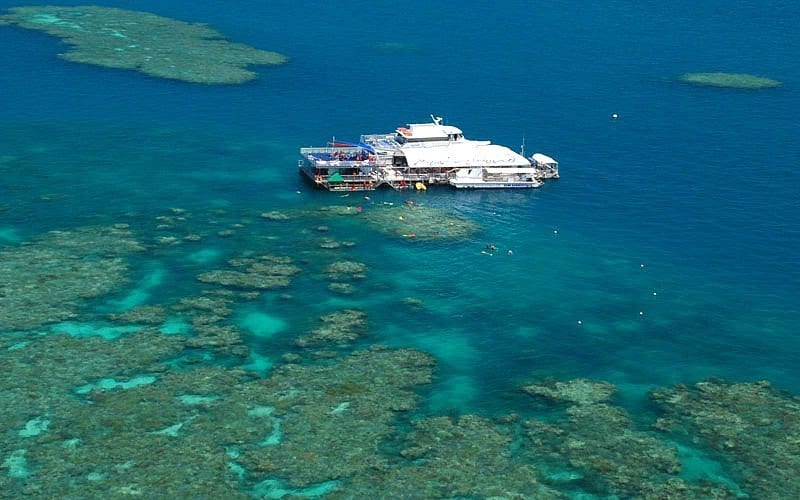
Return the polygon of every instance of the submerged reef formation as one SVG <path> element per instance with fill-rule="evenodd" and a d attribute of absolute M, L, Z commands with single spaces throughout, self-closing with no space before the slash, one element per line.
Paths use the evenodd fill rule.
<path fill-rule="evenodd" d="M 616 388 L 612 384 L 602 381 L 594 381 L 583 379 L 576 379 L 566 382 L 554 381 L 547 383 L 535 384 L 523 388 L 523 391 L 533 396 L 543 397 L 554 401 L 567 402 L 579 405 L 587 405 L 607 401 L 616 392 Z"/>
<path fill-rule="evenodd" d="M 321 325 L 307 334 L 302 336 L 297 339 L 296 344 L 300 347 L 307 347 L 322 344 L 331 344 L 342 345 L 350 343 L 366 333 L 366 314 L 362 311 L 351 309 L 334 312 L 320 317 Z"/>
<path fill-rule="evenodd" d="M 539 498 L 543 499 L 566 498 L 563 494 L 541 482 L 539 472 L 533 462 L 521 460 L 518 419 L 512 417 L 499 422 L 474 415 L 465 415 L 457 418 L 445 417 L 434 417 L 413 421 L 412 429 L 400 445 L 399 453 L 404 460 L 376 474 L 364 474 L 356 476 L 339 491 L 333 492 L 330 498 L 501 498 L 510 499 Z"/>
<path fill-rule="evenodd" d="M 280 222 L 303 218 L 314 219 L 344 218 L 354 223 L 365 223 L 369 227 L 383 234 L 403 239 L 418 240 L 457 240 L 467 238 L 479 231 L 479 225 L 472 220 L 448 210 L 408 200 L 405 204 L 388 203 L 371 205 L 367 207 L 348 205 L 331 205 L 312 210 L 286 211 L 282 212 L 276 211 L 260 213 L 260 217 L 268 221 Z M 355 246 L 352 241 L 345 241 L 339 246 L 350 247 Z M 325 232 L 331 228 L 327 226 L 317 226 L 318 231 Z M 338 245 L 322 244 L 323 248 L 338 248 Z"/>
<path fill-rule="evenodd" d="M 286 63 L 287 58 L 279 53 L 261 50 L 224 40 L 221 34 L 206 26 L 167 18 L 148 13 L 96 6 L 65 7 L 57 6 L 13 7 L 0 21 L 58 36 L 72 48 L 60 56 L 66 60 L 114 68 L 133 69 L 152 76 L 208 84 L 235 84 L 252 80 L 256 75 L 245 67 L 251 65 L 274 65 Z"/>
<path fill-rule="evenodd" d="M 369 349 L 356 352 L 331 364 L 310 365 L 290 364 L 283 366 L 261 384 L 263 393 L 272 395 L 270 401 L 279 431 L 267 436 L 260 446 L 243 448 L 238 462 L 255 475 L 284 479 L 293 487 L 306 487 L 326 481 L 338 480 L 360 474 L 371 474 L 388 469 L 387 457 L 380 452 L 381 443 L 395 433 L 393 423 L 398 413 L 406 412 L 416 407 L 419 398 L 411 389 L 431 382 L 433 359 L 424 353 L 408 349 L 396 350 L 375 346 Z"/>
<path fill-rule="evenodd" d="M 278 499 L 292 489 L 307 494 L 333 490 L 341 479 L 362 473 L 369 474 L 386 467 L 387 458 L 380 450 L 381 443 L 394 433 L 396 417 L 416 407 L 419 397 L 412 389 L 431 381 L 433 360 L 423 352 L 376 347 L 321 362 L 282 365 L 268 379 L 257 379 L 238 369 L 219 365 L 198 364 L 182 369 L 172 369 L 164 362 L 180 354 L 185 337 L 164 335 L 150 328 L 110 341 L 97 337 L 76 339 L 67 335 L 47 335 L 19 344 L 0 343 L 0 385 L 5 409 L 0 415 L 5 437 L 0 442 L 0 490 L 9 497 L 83 497 L 160 496 L 231 498 L 265 497 Z"/>
<path fill-rule="evenodd" d="M 466 238 L 477 232 L 478 227 L 475 222 L 446 210 L 417 203 L 408 203 L 401 205 L 385 205 L 377 206 L 362 212 L 361 216 L 368 224 L 384 234 L 407 239 L 428 240 L 454 240 Z"/>
<path fill-rule="evenodd" d="M 363 263 L 352 261 L 338 261 L 328 265 L 325 271 L 328 278 L 333 281 L 347 281 L 364 279 L 367 267 Z"/>
<path fill-rule="evenodd" d="M 214 283 L 229 287 L 238 289 L 267 290 L 288 287 L 291 281 L 291 277 L 301 271 L 297 266 L 293 265 L 290 257 L 267 255 L 262 255 L 255 258 L 243 258 L 230 260 L 228 264 L 236 270 L 227 269 L 211 271 L 199 274 L 197 280 L 206 283 Z"/>
<path fill-rule="evenodd" d="M 653 433 L 638 429 L 625 410 L 606 401 L 615 390 L 611 384 L 578 379 L 569 382 L 532 385 L 525 388 L 526 393 L 558 403 L 572 403 L 565 409 L 566 419 L 547 422 L 531 419 L 523 423 L 533 453 L 546 458 L 545 467 L 551 471 L 547 476 L 550 482 L 563 488 L 589 489 L 593 494 L 625 498 L 735 498 L 726 484 L 705 482 L 694 484 L 679 476 L 681 465 L 676 448 L 657 438 Z"/>
<path fill-rule="evenodd" d="M 679 80 L 686 83 L 697 85 L 741 89 L 760 89 L 778 87 L 782 82 L 772 79 L 749 74 L 739 73 L 711 72 L 687 73 L 680 76 Z"/>
<path fill-rule="evenodd" d="M 288 212 L 305 220 L 300 230 L 275 218 L 246 217 L 217 209 L 210 214 L 174 209 L 158 218 L 148 232 L 121 224 L 50 232 L 24 243 L 12 242 L 0 252 L 0 418 L 0 497 L 59 497 L 370 498 L 790 498 L 800 497 L 800 400 L 761 382 L 745 384 L 710 381 L 652 391 L 647 411 L 627 411 L 648 400 L 632 398 L 609 382 L 580 378 L 560 380 L 538 378 L 520 386 L 514 408 L 496 408 L 496 414 L 441 413 L 422 404 L 428 390 L 433 401 L 449 380 L 435 369 L 434 357 L 418 350 L 370 345 L 371 337 L 392 336 L 380 315 L 368 316 L 372 305 L 328 294 L 325 287 L 365 284 L 381 305 L 422 315 L 435 307 L 414 296 L 380 296 L 392 287 L 378 282 L 350 243 L 320 249 L 320 233 L 336 242 L 343 233 L 369 251 L 359 238 L 371 211 L 411 220 L 428 207 L 386 204 L 362 209 Z M 152 236 L 174 236 L 180 244 L 160 245 Z M 295 280 L 294 300 L 283 288 Z M 134 290 L 120 290 L 118 285 L 130 281 Z"/>
<path fill-rule="evenodd" d="M 755 498 L 800 498 L 800 398 L 782 393 L 765 381 L 749 383 L 729 383 L 717 380 L 708 380 L 691 386 L 679 385 L 673 388 L 656 390 L 651 393 L 651 399 L 667 414 L 658 420 L 657 427 L 684 441 L 694 442 L 699 441 L 717 451 L 746 491 Z"/>
<path fill-rule="evenodd" d="M 145 250 L 135 239 L 126 225 L 117 225 L 110 227 L 90 227 L 67 231 L 53 231 L 21 245 L 0 251 L 0 330 L 18 330 L 38 327 L 44 324 L 63 320 L 75 316 L 85 301 L 108 293 L 127 280 L 128 265 L 123 256 Z"/>
<path fill-rule="evenodd" d="M 175 306 L 174 310 L 188 315 L 191 319 L 191 330 L 194 335 L 187 340 L 186 347 L 212 349 L 219 353 L 244 358 L 249 354 L 249 349 L 243 343 L 241 330 L 235 326 L 228 323 L 228 318 L 232 312 L 231 307 L 233 300 L 233 294 L 226 290 L 215 290 L 199 297 L 183 299 L 180 304 Z"/>

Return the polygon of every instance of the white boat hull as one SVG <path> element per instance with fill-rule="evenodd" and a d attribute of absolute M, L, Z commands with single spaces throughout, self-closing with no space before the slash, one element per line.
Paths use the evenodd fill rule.
<path fill-rule="evenodd" d="M 395 133 L 365 134 L 355 143 L 332 140 L 326 147 L 305 147 L 299 149 L 303 160 L 298 165 L 301 172 L 321 188 L 337 191 L 371 190 L 387 185 L 395 189 L 405 189 L 418 184 L 448 184 L 459 189 L 523 189 L 540 187 L 543 178 L 558 178 L 558 164 L 553 158 L 539 153 L 527 158 L 506 147 L 486 141 L 466 139 L 459 128 L 441 124 L 441 118 L 431 116 L 434 123 L 417 123 L 397 128 Z"/>
<path fill-rule="evenodd" d="M 459 189 L 512 189 L 535 188 L 539 187 L 542 183 L 538 182 L 496 182 L 474 181 L 459 182 L 450 180 L 449 184 Z"/>

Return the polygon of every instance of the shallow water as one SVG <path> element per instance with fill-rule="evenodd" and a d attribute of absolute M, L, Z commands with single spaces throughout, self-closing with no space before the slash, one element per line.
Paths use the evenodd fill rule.
<path fill-rule="evenodd" d="M 259 80 L 239 86 L 210 87 L 156 79 L 130 72 L 69 63 L 55 57 L 65 47 L 43 33 L 0 27 L 0 84 L 5 96 L 0 122 L 0 249 L 13 249 L 48 231 L 126 223 L 147 251 L 128 256 L 129 280 L 110 293 L 82 302 L 66 327 L 59 319 L 33 332 L 7 332 L 8 337 L 38 339 L 41 333 L 117 339 L 131 332 L 107 325 L 105 316 L 146 305 L 169 305 L 209 289 L 195 277 L 245 255 L 290 255 L 303 270 L 287 288 L 232 302 L 229 323 L 242 330 L 248 357 L 212 360 L 268 379 L 301 335 L 315 327 L 319 316 L 348 307 L 366 312 L 369 332 L 344 351 L 380 344 L 429 352 L 437 362 L 433 383 L 424 387 L 414 416 L 542 414 L 520 388 L 536 380 L 601 379 L 618 385 L 618 402 L 637 420 L 652 416 L 646 393 L 653 388 L 717 377 L 733 381 L 769 380 L 778 388 L 798 395 L 800 248 L 800 205 L 798 201 L 798 66 L 797 4 L 781 1 L 733 6 L 719 2 L 660 5 L 610 1 L 586 7 L 547 1 L 533 9 L 523 3 L 465 9 L 431 5 L 401 10 L 397 3 L 372 2 L 370 8 L 317 5 L 313 11 L 294 3 L 195 5 L 142 1 L 137 8 L 170 17 L 208 23 L 233 40 L 289 55 L 287 66 L 258 68 Z M 560 160 L 562 178 L 534 191 L 459 192 L 439 187 L 424 193 L 379 192 L 347 196 L 315 191 L 296 174 L 297 147 L 392 129 L 406 121 L 424 121 L 433 112 L 474 138 L 541 151 Z M 464 239 L 420 241 L 389 237 L 355 217 L 321 218 L 313 211 L 328 205 L 361 206 L 365 212 L 410 200 L 475 220 L 480 231 Z M 680 73 L 701 71 L 748 72 L 782 80 L 781 88 L 758 91 L 693 87 L 676 82 Z M 368 271 L 350 296 L 329 291 L 324 268 L 339 258 L 365 263 Z M 688 467 L 685 477 L 727 477 L 704 451 L 679 450 Z M 7 473 L 16 481 L 34 480 L 19 471 L 20 453 L 5 447 Z M 279 496 L 295 489 L 267 482 L 248 491 L 257 496 Z M 163 333 L 188 335 L 190 321 L 176 316 L 162 326 Z M 335 487 L 321 479 L 302 495 L 322 496 Z M 260 217 L 270 211 L 307 214 L 284 222 Z M 352 242 L 352 248 L 319 249 L 321 238 Z M 490 242 L 499 248 L 492 256 L 480 252 Z M 96 374 L 101 384 L 116 373 Z"/>

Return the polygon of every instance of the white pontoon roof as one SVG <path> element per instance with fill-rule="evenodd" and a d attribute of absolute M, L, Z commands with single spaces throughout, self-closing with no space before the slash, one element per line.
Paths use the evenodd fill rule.
<path fill-rule="evenodd" d="M 441 125 L 434 123 L 422 123 L 420 124 L 409 124 L 407 127 L 411 134 L 407 137 L 412 140 L 416 140 L 433 139 L 437 138 L 446 139 L 451 135 L 462 135 L 463 133 L 459 128 L 447 125 Z"/>
<path fill-rule="evenodd" d="M 533 175 L 538 173 L 540 171 L 536 168 L 514 167 L 501 167 L 499 168 L 487 168 L 483 169 L 488 173 L 493 174 L 529 174 Z"/>
<path fill-rule="evenodd" d="M 532 155 L 532 159 L 537 162 L 539 163 L 546 164 L 557 164 L 556 160 L 546 155 L 540 153 L 536 153 Z"/>
<path fill-rule="evenodd" d="M 409 166 L 413 168 L 439 168 L 468 167 L 531 167 L 530 163 L 527 159 L 504 146 L 469 141 L 462 143 L 453 143 L 446 145 L 421 148 L 417 147 L 404 147 L 400 149 L 405 156 Z"/>

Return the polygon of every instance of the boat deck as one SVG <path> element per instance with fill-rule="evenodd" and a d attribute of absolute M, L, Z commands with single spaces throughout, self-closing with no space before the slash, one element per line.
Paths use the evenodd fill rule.
<path fill-rule="evenodd" d="M 385 186 L 397 190 L 416 188 L 418 183 L 425 185 L 438 184 L 448 184 L 447 176 L 427 173 L 407 173 L 391 168 L 384 168 L 372 170 L 368 173 L 328 175 L 319 173 L 319 169 L 309 165 L 303 165 L 301 160 L 299 167 L 301 173 L 316 185 L 316 187 L 332 191 L 371 191 Z"/>
<path fill-rule="evenodd" d="M 380 134 L 362 135 L 358 143 L 332 141 L 325 147 L 304 147 L 299 149 L 303 160 L 298 161 L 299 171 L 319 188 L 331 191 L 371 191 L 385 186 L 397 190 L 413 188 L 425 190 L 427 185 L 445 184 L 456 187 L 493 188 L 538 187 L 543 179 L 558 178 L 558 162 L 539 152 L 528 158 L 503 146 L 493 144 L 489 141 L 476 141 L 464 139 L 459 128 L 440 125 L 440 118 L 434 118 L 434 124 L 411 124 L 409 128 L 399 127 L 396 134 Z"/>

